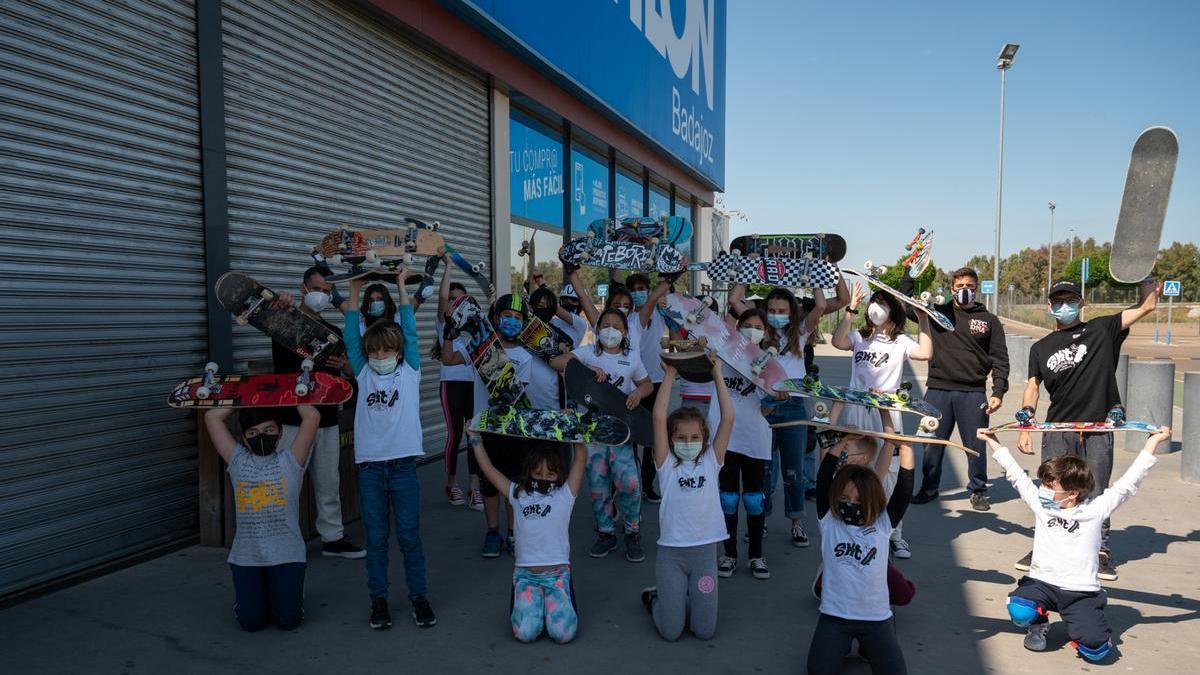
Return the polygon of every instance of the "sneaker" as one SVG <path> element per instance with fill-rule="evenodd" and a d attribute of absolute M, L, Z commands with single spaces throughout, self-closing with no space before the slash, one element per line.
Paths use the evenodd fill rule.
<path fill-rule="evenodd" d="M 816 495 L 816 489 L 806 489 L 804 492 L 804 498 L 808 501 L 815 501 Z"/>
<path fill-rule="evenodd" d="M 662 502 L 662 496 L 652 487 L 647 487 L 643 492 L 643 500 L 649 503 L 658 504 Z"/>
<path fill-rule="evenodd" d="M 601 558 L 607 556 L 609 552 L 615 549 L 617 545 L 615 535 L 611 533 L 598 532 L 595 542 L 589 551 L 589 556 L 595 558 Z"/>
<path fill-rule="evenodd" d="M 923 504 L 931 502 L 939 498 L 939 493 L 936 491 L 930 491 L 920 490 L 911 500 L 911 504 Z"/>
<path fill-rule="evenodd" d="M 487 530 L 481 555 L 485 558 L 496 558 L 500 556 L 503 542 L 497 530 Z"/>
<path fill-rule="evenodd" d="M 653 605 L 658 595 L 657 588 L 653 586 L 644 588 L 641 592 L 641 600 L 647 612 L 653 615 Z"/>
<path fill-rule="evenodd" d="M 369 622 L 370 628 L 378 630 L 391 628 L 392 624 L 392 620 L 389 611 L 387 598 L 383 597 L 379 597 L 372 600 L 371 612 Z"/>
<path fill-rule="evenodd" d="M 456 506 L 464 505 L 466 502 L 463 492 L 457 485 L 452 485 L 445 488 L 446 495 L 450 504 Z"/>
<path fill-rule="evenodd" d="M 1109 552 L 1102 550 L 1099 553 L 1098 578 L 1105 581 L 1114 581 L 1118 579 L 1118 574 L 1115 568 L 1112 564 Z"/>
<path fill-rule="evenodd" d="M 792 526 L 791 533 L 792 544 L 797 547 L 809 547 L 809 539 L 801 522 L 794 522 Z"/>
<path fill-rule="evenodd" d="M 726 578 L 731 577 L 737 566 L 737 562 L 736 558 L 728 556 L 721 556 L 718 561 L 717 573 L 719 577 Z"/>
<path fill-rule="evenodd" d="M 354 545 L 343 537 L 337 541 L 322 543 L 322 555 L 329 557 L 337 557 L 349 559 L 360 559 L 365 558 L 366 552 L 362 549 Z"/>
<path fill-rule="evenodd" d="M 625 535 L 626 559 L 631 562 L 641 562 L 645 560 L 646 556 L 642 546 L 640 534 L 634 533 Z"/>
<path fill-rule="evenodd" d="M 1047 647 L 1047 635 L 1050 624 L 1049 621 L 1030 625 L 1026 636 L 1023 643 L 1025 648 L 1031 651 L 1045 651 Z"/>
<path fill-rule="evenodd" d="M 767 537 L 767 527 L 765 522 L 762 529 L 762 535 L 764 539 Z M 742 538 L 744 542 L 749 542 L 749 532 L 744 532 Z"/>
<path fill-rule="evenodd" d="M 908 543 L 902 538 L 897 538 L 899 539 L 891 540 L 890 545 L 893 556 L 898 559 L 910 559 L 912 556 Z"/>
<path fill-rule="evenodd" d="M 413 610 L 412 614 L 415 624 L 419 627 L 431 627 L 436 624 L 436 618 L 430 604 L 426 598 L 422 596 L 412 600 Z"/>
<path fill-rule="evenodd" d="M 970 498 L 971 507 L 976 511 L 985 512 L 990 510 L 990 504 L 985 492 L 973 492 Z"/>
<path fill-rule="evenodd" d="M 514 535 L 510 534 L 504 538 L 504 546 L 511 556 L 515 557 L 516 553 L 515 544 L 515 540 Z"/>
<path fill-rule="evenodd" d="M 469 508 L 476 511 L 482 511 L 484 507 L 484 502 L 481 491 L 478 489 L 472 489 L 469 491 L 468 502 Z"/>
<path fill-rule="evenodd" d="M 1032 551 L 1031 551 L 1014 563 L 1014 568 L 1020 571 L 1028 572 L 1030 569 L 1032 558 Z"/>
<path fill-rule="evenodd" d="M 766 580 L 770 578 L 770 572 L 764 558 L 754 558 L 749 561 L 750 570 L 754 578 Z"/>

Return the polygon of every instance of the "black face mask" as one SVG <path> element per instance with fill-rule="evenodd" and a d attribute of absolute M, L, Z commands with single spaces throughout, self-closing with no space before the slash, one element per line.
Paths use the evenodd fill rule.
<path fill-rule="evenodd" d="M 550 493 L 552 489 L 556 487 L 556 483 L 554 481 L 543 479 L 539 479 L 533 478 L 530 482 L 534 491 L 544 495 Z"/>
<path fill-rule="evenodd" d="M 561 302 L 560 306 L 568 312 L 572 314 L 579 314 L 581 307 L 579 304 L 571 302 Z"/>
<path fill-rule="evenodd" d="M 254 454 L 260 456 L 269 456 L 275 453 L 280 438 L 279 434 L 269 434 L 263 433 L 254 437 L 244 439 L 247 449 Z"/>
<path fill-rule="evenodd" d="M 845 523 L 854 526 L 859 526 L 863 525 L 865 520 L 861 504 L 849 503 L 850 502 L 839 501 L 836 506 L 838 514 Z"/>
<path fill-rule="evenodd" d="M 542 308 L 537 308 L 533 310 L 533 314 L 539 319 L 544 322 L 548 322 L 555 316 L 555 308 L 549 307 Z"/>

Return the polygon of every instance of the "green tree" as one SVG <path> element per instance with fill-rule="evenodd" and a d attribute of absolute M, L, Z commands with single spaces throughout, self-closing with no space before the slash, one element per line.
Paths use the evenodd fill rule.
<path fill-rule="evenodd" d="M 896 289 L 902 277 L 907 274 L 907 269 L 903 263 L 908 254 L 899 257 L 894 264 L 889 266 L 884 274 L 879 277 L 882 282 Z M 931 264 L 915 280 L 915 291 L 919 292 L 930 289 L 933 285 L 938 273 L 937 268 Z"/>
<path fill-rule="evenodd" d="M 1158 280 L 1177 280 L 1181 282 L 1181 293 L 1180 300 L 1194 301 L 1200 298 L 1200 250 L 1195 243 L 1187 243 L 1173 242 L 1170 246 L 1160 251 L 1153 273 Z"/>

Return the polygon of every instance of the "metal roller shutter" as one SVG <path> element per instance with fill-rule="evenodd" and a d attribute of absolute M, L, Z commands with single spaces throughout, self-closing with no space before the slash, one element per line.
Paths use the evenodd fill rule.
<path fill-rule="evenodd" d="M 489 129 L 487 88 L 483 79 L 420 47 L 359 9 L 332 2 L 293 2 L 289 0 L 229 0 L 223 6 L 231 268 L 250 273 L 268 286 L 295 291 L 309 262 L 308 251 L 326 232 L 342 224 L 361 227 L 401 227 L 406 216 L 442 222 L 445 239 L 472 261 L 490 261 Z M 438 393 L 437 365 L 427 355 L 434 333 L 432 307 L 417 313 L 424 359 L 421 409 L 426 451 L 439 452 L 446 437 Z M 269 342 L 248 328 L 234 328 L 234 362 L 269 357 Z M 340 326 L 341 320 L 332 313 L 327 318 Z"/>
<path fill-rule="evenodd" d="M 0 267 L 0 514 L 0 597 L 132 553 L 195 536 L 197 528 L 196 439 L 194 418 L 164 405 L 170 386 L 195 372 L 205 361 L 206 324 L 193 5 L 182 1 L 29 0 L 0 4 Z"/>

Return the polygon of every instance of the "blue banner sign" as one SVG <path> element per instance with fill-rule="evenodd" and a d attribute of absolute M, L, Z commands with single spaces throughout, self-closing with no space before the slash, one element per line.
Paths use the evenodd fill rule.
<path fill-rule="evenodd" d="M 514 111 L 510 120 L 510 145 L 509 158 L 511 215 L 518 220 L 523 219 L 560 227 L 563 223 L 563 204 L 562 197 L 564 189 L 563 163 L 563 145 L 560 138 L 551 137 L 538 123 L 529 121 Z"/>
<path fill-rule="evenodd" d="M 591 221 L 608 218 L 608 202 L 609 198 L 608 171 L 606 164 L 596 160 L 591 154 L 575 146 L 572 153 L 572 230 L 579 231 L 584 229 Z"/>

